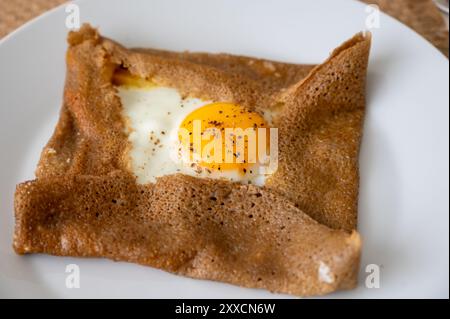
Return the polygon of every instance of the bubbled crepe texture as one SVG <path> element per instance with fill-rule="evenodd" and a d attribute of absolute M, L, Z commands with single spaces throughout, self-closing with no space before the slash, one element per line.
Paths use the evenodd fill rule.
<path fill-rule="evenodd" d="M 238 285 L 304 296 L 328 293 L 338 289 L 348 289 L 356 285 L 361 243 L 356 230 L 358 179 L 358 155 L 365 105 L 365 79 L 371 36 L 357 35 L 334 51 L 328 60 L 318 66 L 296 65 L 223 54 L 178 53 L 145 49 L 127 49 L 112 41 L 102 37 L 87 24 L 80 31 L 70 33 L 68 38 L 67 71 L 62 110 L 55 132 L 42 153 L 36 172 L 36 179 L 17 185 L 15 197 L 15 218 L 14 250 L 18 253 L 44 253 L 67 256 L 102 257 L 148 265 L 191 277 L 223 281 Z M 160 85 L 175 87 L 183 94 L 208 100 L 233 102 L 259 112 L 274 110 L 280 113 L 273 125 L 279 129 L 279 169 L 262 187 L 191 177 L 178 174 L 159 178 L 155 184 L 138 185 L 130 170 L 127 152 L 129 146 L 121 114 L 122 106 L 111 81 L 114 70 L 119 66 L 127 68 L 132 74 L 151 79 Z"/>

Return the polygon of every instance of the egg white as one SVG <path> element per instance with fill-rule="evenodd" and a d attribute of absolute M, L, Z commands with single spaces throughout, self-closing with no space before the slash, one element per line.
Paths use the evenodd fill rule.
<path fill-rule="evenodd" d="M 122 115 L 126 124 L 126 131 L 130 145 L 128 153 L 130 168 L 140 184 L 154 183 L 158 177 L 179 173 L 197 177 L 223 179 L 237 182 L 263 185 L 266 179 L 266 175 L 254 174 L 247 174 L 243 175 L 237 170 L 215 171 L 197 170 L 188 163 L 182 161 L 179 155 L 179 144 L 178 130 L 185 117 L 195 110 L 212 102 L 190 97 L 182 98 L 181 94 L 174 88 L 156 86 L 147 88 L 143 88 L 128 86 L 118 86 L 117 90 L 123 107 Z M 255 172 L 259 171 L 255 167 Z"/>

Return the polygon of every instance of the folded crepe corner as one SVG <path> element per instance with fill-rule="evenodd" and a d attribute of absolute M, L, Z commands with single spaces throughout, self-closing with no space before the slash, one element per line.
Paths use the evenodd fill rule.
<path fill-rule="evenodd" d="M 273 62 L 283 73 L 282 78 L 262 72 L 251 63 L 249 58 L 224 55 L 190 54 L 126 49 L 111 40 L 103 38 L 90 26 L 83 26 L 80 31 L 69 34 L 68 70 L 61 116 L 52 138 L 42 152 L 35 179 L 18 185 L 15 194 L 15 228 L 13 246 L 17 254 L 42 253 L 61 256 L 102 257 L 150 266 L 194 278 L 220 281 L 251 288 L 261 288 L 276 292 L 305 296 L 326 294 L 339 289 L 350 289 L 356 286 L 361 249 L 361 238 L 355 230 L 358 184 L 358 154 L 364 114 L 365 75 L 370 45 L 370 35 L 358 34 L 334 51 L 328 60 L 315 68 Z M 197 72 L 193 86 L 211 89 L 210 96 L 226 95 L 239 85 L 269 91 L 273 103 L 282 105 L 279 119 L 280 153 L 279 169 L 264 187 L 199 178 L 178 174 L 158 178 L 156 183 L 139 184 L 123 164 L 126 137 L 119 116 L 121 105 L 110 82 L 113 70 L 119 65 L 125 66 L 140 76 L 152 74 L 172 83 L 178 83 L 167 70 L 177 67 L 177 74 L 188 75 Z M 216 91 L 214 85 L 202 80 L 202 76 L 225 80 L 229 91 Z M 239 90 L 240 103 L 257 102 L 258 97 Z"/>

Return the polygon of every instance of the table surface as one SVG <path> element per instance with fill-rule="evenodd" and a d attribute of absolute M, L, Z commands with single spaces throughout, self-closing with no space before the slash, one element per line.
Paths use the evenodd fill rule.
<path fill-rule="evenodd" d="M 378 5 L 381 10 L 399 20 L 409 26 L 420 34 L 434 45 L 448 57 L 449 49 L 449 39 L 448 26 L 442 14 L 434 4 L 432 0 L 360 0 L 368 3 Z M 65 0 L 35 0 L 31 1 L 25 0 L 0 0 L 0 39 L 26 22 L 50 9 L 68 1 Z"/>

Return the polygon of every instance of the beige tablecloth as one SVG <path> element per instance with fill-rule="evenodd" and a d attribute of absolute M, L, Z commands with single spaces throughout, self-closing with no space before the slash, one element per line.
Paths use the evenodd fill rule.
<path fill-rule="evenodd" d="M 447 26 L 441 14 L 431 0 L 361 0 L 367 3 L 373 3 L 378 5 L 385 12 L 406 24 L 419 33 L 432 43 L 447 56 L 449 51 L 449 35 Z M 58 5 L 67 1 L 65 0 L 0 0 L 0 38 L 17 28 L 29 20 Z"/>

